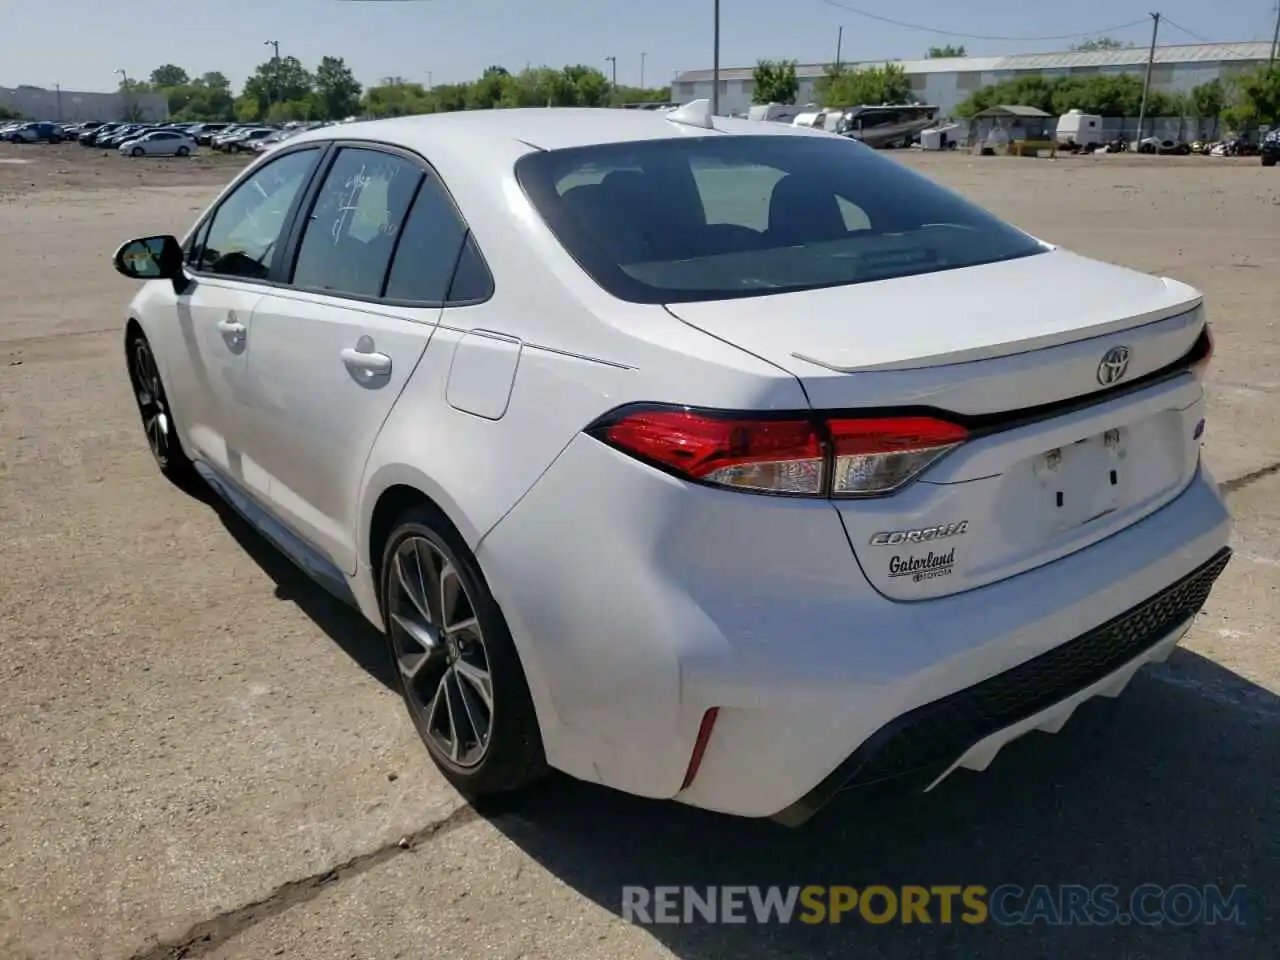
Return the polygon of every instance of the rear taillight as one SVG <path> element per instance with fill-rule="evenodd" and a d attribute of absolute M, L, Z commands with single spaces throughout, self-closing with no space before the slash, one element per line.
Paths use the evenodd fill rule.
<path fill-rule="evenodd" d="M 858 418 L 758 417 L 666 406 L 625 407 L 588 428 L 587 433 L 619 450 L 683 478 L 727 488 L 782 495 L 852 497 L 881 496 L 901 488 L 968 437 L 965 428 L 932 417 L 918 416 Z"/>
<path fill-rule="evenodd" d="M 888 494 L 906 483 L 967 439 L 967 430 L 952 423 L 928 417 L 887 418 L 830 420 L 828 424 L 834 446 L 834 467 L 831 490 L 833 496 Z"/>

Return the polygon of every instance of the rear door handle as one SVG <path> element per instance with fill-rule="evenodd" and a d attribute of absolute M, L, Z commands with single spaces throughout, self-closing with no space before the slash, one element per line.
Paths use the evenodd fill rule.
<path fill-rule="evenodd" d="M 385 375 L 390 373 L 392 368 L 392 361 L 390 357 L 384 354 L 375 352 L 363 352 L 353 348 L 344 348 L 340 354 L 344 363 L 349 369 L 373 375 Z"/>

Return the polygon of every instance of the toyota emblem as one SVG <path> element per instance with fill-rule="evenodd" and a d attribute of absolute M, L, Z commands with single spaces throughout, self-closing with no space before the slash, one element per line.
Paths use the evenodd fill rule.
<path fill-rule="evenodd" d="M 1103 356 L 1097 368 L 1097 381 L 1104 386 L 1109 386 L 1118 382 L 1127 374 L 1130 356 L 1130 352 L 1128 346 L 1117 346 L 1109 349 Z"/>

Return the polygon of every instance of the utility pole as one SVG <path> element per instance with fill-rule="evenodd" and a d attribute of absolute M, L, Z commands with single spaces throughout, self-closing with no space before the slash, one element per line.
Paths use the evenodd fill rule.
<path fill-rule="evenodd" d="M 1136 141 L 1137 147 L 1141 147 L 1145 117 L 1151 81 L 1152 71 L 1161 13 L 1153 12 L 1149 14 L 1153 20 L 1153 30 L 1145 74 L 1138 124 Z"/>
<path fill-rule="evenodd" d="M 1278 3 L 1276 9 L 1276 18 L 1269 58 L 1269 69 L 1273 69 L 1277 55 L 1277 45 L 1280 44 L 1280 3 Z"/>
<path fill-rule="evenodd" d="M 280 81 L 279 74 L 280 60 L 279 49 L 280 45 L 279 41 L 273 40 L 264 41 L 264 45 L 273 47 L 272 74 L 271 90 L 269 92 L 269 104 L 274 104 L 279 98 L 279 91 Z"/>
<path fill-rule="evenodd" d="M 838 30 L 834 68 L 837 73 L 840 71 L 841 67 L 843 26 L 839 26 Z"/>
<path fill-rule="evenodd" d="M 614 106 L 618 105 L 617 86 L 617 59 L 616 55 L 604 57 L 604 59 L 611 64 L 611 81 L 610 98 Z"/>
<path fill-rule="evenodd" d="M 720 54 L 720 0 L 713 0 L 714 29 L 713 38 L 713 60 L 712 81 L 711 112 L 712 116 L 719 116 Z"/>
<path fill-rule="evenodd" d="M 640 85 L 641 89 L 645 89 L 645 85 L 646 63 L 647 53 L 641 51 L 640 56 Z"/>
<path fill-rule="evenodd" d="M 129 81 L 127 73 L 124 69 L 118 69 L 114 72 L 121 77 L 121 81 L 120 85 L 123 115 L 122 119 L 127 120 L 131 119 L 131 110 L 129 104 Z"/>
<path fill-rule="evenodd" d="M 62 117 L 61 102 L 60 87 L 60 83 L 55 83 L 55 100 L 56 120 L 61 123 Z"/>

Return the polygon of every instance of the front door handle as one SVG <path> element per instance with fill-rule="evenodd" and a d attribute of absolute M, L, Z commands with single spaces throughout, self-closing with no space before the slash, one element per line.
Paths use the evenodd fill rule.
<path fill-rule="evenodd" d="M 246 332 L 246 326 L 234 318 L 234 313 L 227 318 L 217 321 L 216 326 L 218 330 L 223 336 L 234 344 L 238 344 L 244 340 Z"/>
<path fill-rule="evenodd" d="M 390 374 L 392 367 L 392 361 L 390 357 L 384 354 L 375 352 L 366 352 L 351 348 L 346 348 L 341 351 L 341 357 L 345 365 L 351 370 L 371 375 L 380 376 Z"/>

